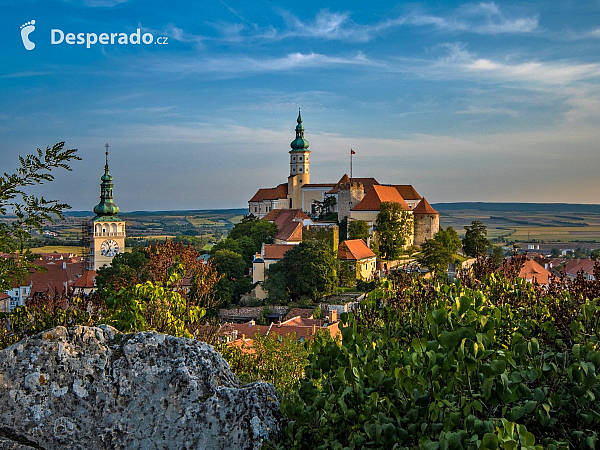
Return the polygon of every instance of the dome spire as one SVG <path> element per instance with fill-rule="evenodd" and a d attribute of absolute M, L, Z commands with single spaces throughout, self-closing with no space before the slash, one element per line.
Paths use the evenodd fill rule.
<path fill-rule="evenodd" d="M 105 162 L 104 173 L 101 178 L 101 192 L 99 204 L 94 207 L 93 211 L 98 216 L 115 216 L 119 213 L 120 209 L 113 201 L 113 182 L 112 184 L 113 177 L 109 174 L 108 153 L 109 144 L 105 143 Z"/>
<path fill-rule="evenodd" d="M 299 107 L 299 112 L 297 120 L 297 125 L 295 129 L 296 133 L 296 138 L 290 145 L 293 151 L 307 151 L 309 145 L 308 141 L 304 137 L 304 128 L 302 124 L 302 120 L 301 113 Z"/>

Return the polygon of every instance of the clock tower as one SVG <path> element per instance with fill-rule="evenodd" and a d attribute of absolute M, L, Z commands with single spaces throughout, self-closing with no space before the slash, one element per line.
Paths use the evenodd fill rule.
<path fill-rule="evenodd" d="M 109 174 L 108 155 L 108 143 L 105 147 L 106 162 L 103 175 L 101 178 L 101 189 L 100 202 L 95 206 L 93 210 L 96 215 L 91 221 L 89 226 L 90 240 L 89 238 L 91 259 L 89 269 L 96 270 L 101 267 L 110 265 L 114 256 L 125 251 L 125 222 L 118 217 L 119 209 L 113 201 L 113 177 Z"/>

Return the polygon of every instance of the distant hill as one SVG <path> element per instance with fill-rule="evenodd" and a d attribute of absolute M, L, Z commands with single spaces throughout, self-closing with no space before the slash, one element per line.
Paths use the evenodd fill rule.
<path fill-rule="evenodd" d="M 217 209 L 195 210 L 181 210 L 159 211 L 143 211 L 121 212 L 120 215 L 125 216 L 154 216 L 158 215 L 167 216 L 197 215 L 201 214 L 234 216 L 247 214 L 248 208 L 239 208 L 237 209 Z M 93 212 L 89 211 L 67 211 L 64 216 L 79 217 L 94 216 Z"/>
<path fill-rule="evenodd" d="M 506 203 L 484 202 L 455 202 L 453 203 L 436 203 L 432 205 L 436 210 L 440 211 L 473 210 L 499 212 L 507 211 L 516 212 L 547 212 L 559 214 L 562 213 L 583 213 L 600 214 L 600 204 L 578 204 L 556 203 Z"/>

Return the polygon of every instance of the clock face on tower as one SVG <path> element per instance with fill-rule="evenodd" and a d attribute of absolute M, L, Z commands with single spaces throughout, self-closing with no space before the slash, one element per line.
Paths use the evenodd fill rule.
<path fill-rule="evenodd" d="M 119 251 L 119 247 L 117 242 L 113 240 L 105 240 L 101 245 L 101 254 L 108 257 L 114 257 Z"/>

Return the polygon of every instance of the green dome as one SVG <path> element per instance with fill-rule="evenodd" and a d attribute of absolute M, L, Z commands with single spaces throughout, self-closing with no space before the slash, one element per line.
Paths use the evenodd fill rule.
<path fill-rule="evenodd" d="M 293 151 L 304 151 L 309 148 L 309 143 L 304 137 L 304 128 L 302 124 L 302 118 L 299 109 L 299 114 L 297 119 L 296 134 L 296 140 L 292 141 L 290 145 Z"/>
<path fill-rule="evenodd" d="M 290 145 L 293 150 L 303 150 L 308 148 L 309 147 L 309 143 L 306 139 L 298 137 L 293 141 L 292 141 Z"/>
<path fill-rule="evenodd" d="M 119 207 L 114 204 L 111 199 L 111 202 L 102 201 L 97 205 L 93 208 L 94 213 L 98 215 L 109 215 L 113 216 L 118 214 L 120 210 Z"/>

